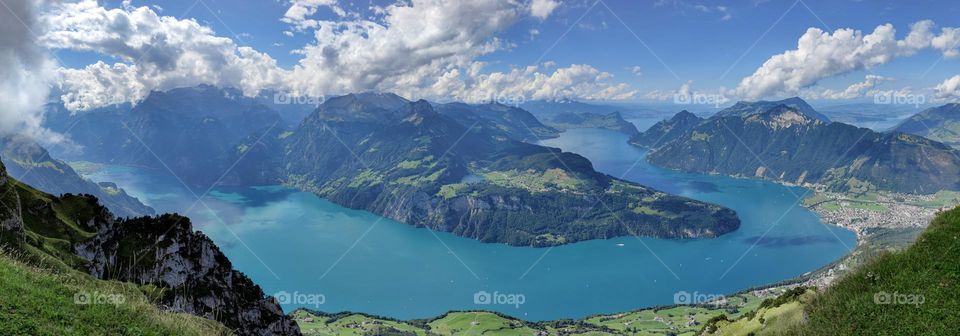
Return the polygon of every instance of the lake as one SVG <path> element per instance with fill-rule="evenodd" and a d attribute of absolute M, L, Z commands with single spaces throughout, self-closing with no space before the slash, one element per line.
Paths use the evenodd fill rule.
<path fill-rule="evenodd" d="M 669 192 L 733 208 L 743 221 L 740 229 L 715 239 L 675 240 L 630 237 L 582 242 L 553 248 L 512 247 L 499 244 L 486 244 L 440 232 L 419 229 L 362 211 L 346 209 L 310 194 L 275 186 L 216 188 L 191 209 L 197 198 L 174 178 L 163 172 L 111 165 L 87 176 L 96 181 L 114 181 L 158 211 L 190 215 L 196 227 L 210 236 L 235 265 L 270 293 L 287 292 L 291 299 L 283 302 L 287 311 L 299 306 L 330 312 L 350 310 L 404 319 L 433 317 L 450 310 L 484 309 L 497 311 L 528 320 L 571 318 L 674 303 L 674 295 L 682 291 L 704 295 L 727 294 L 801 275 L 841 258 L 857 245 L 853 232 L 824 224 L 811 212 L 799 206 L 797 196 L 805 190 L 761 181 L 681 173 L 651 166 L 642 159 L 646 152 L 626 144 L 626 135 L 599 129 L 576 129 L 542 143 L 589 157 L 598 170 Z M 637 120 L 642 130 L 657 120 Z"/>

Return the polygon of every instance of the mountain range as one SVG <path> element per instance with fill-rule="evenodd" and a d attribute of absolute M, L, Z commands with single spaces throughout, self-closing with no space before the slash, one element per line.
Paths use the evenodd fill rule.
<path fill-rule="evenodd" d="M 261 99 L 244 97 L 240 90 L 202 85 L 193 87 L 151 92 L 143 101 L 133 106 L 116 106 L 78 113 L 70 113 L 57 104 L 47 105 L 50 116 L 44 125 L 52 130 L 66 134 L 82 149 L 54 153 L 58 158 L 134 166 L 170 172 L 192 187 L 201 186 L 206 187 L 218 180 L 231 164 L 228 160 L 241 140 L 253 134 L 264 134 L 271 128 L 282 129 L 287 124 L 276 111 L 264 104 Z"/>
<path fill-rule="evenodd" d="M 154 209 L 141 203 L 138 199 L 127 194 L 122 188 L 111 182 L 104 182 L 96 183 L 80 176 L 73 168 L 63 161 L 53 158 L 44 147 L 32 140 L 21 136 L 0 137 L 0 159 L 8 168 L 8 173 L 22 181 L 48 193 L 57 195 L 69 193 L 80 193 L 94 195 L 117 216 L 124 217 L 134 217 L 155 214 Z"/>
<path fill-rule="evenodd" d="M 563 130 L 579 128 L 597 128 L 610 130 L 622 133 L 632 137 L 640 133 L 634 124 L 624 119 L 619 112 L 611 112 L 607 114 L 599 114 L 587 112 L 568 112 L 554 115 L 549 119 L 545 121 L 547 125 Z"/>
<path fill-rule="evenodd" d="M 489 119 L 504 120 L 499 112 L 516 110 L 499 106 L 493 114 L 489 106 L 473 110 L 458 106 L 441 106 L 436 110 L 426 101 L 410 102 L 396 95 L 381 93 L 361 93 L 328 99 L 296 129 L 263 146 L 250 146 L 253 157 L 264 158 L 269 153 L 285 153 L 252 170 L 266 182 L 280 182 L 313 192 L 343 206 L 367 210 L 399 221 L 489 242 L 541 246 L 626 235 L 644 235 L 675 238 L 712 237 L 734 229 L 740 224 L 731 210 L 670 195 L 596 172 L 589 161 L 579 155 L 519 141 L 515 132 L 486 126 Z M 530 130 L 530 124 L 512 130 Z M 448 117 L 456 107 L 456 119 Z"/>
<path fill-rule="evenodd" d="M 664 167 L 702 173 L 754 177 L 799 184 L 810 182 L 825 185 L 834 190 L 851 191 L 878 189 L 912 193 L 932 193 L 943 189 L 960 190 L 960 157 L 955 150 L 941 143 L 918 136 L 900 132 L 882 133 L 841 123 L 826 121 L 798 97 L 778 102 L 741 102 L 707 119 L 699 120 L 683 111 L 673 118 L 657 124 L 633 140 L 634 144 L 653 148 L 647 157 L 650 162 Z"/>
<path fill-rule="evenodd" d="M 541 246 L 628 235 L 674 238 L 712 237 L 734 230 L 740 225 L 735 213 L 729 209 L 667 194 L 596 172 L 588 160 L 575 154 L 529 143 L 541 138 L 557 136 L 558 130 L 543 124 L 526 110 L 502 105 L 432 104 L 425 101 L 412 102 L 390 93 L 361 93 L 329 98 L 294 127 L 282 122 L 275 111 L 258 100 L 241 97 L 236 90 L 203 86 L 152 93 L 125 116 L 95 111 L 74 116 L 92 124 L 101 118 L 114 118 L 114 126 L 105 121 L 106 129 L 76 128 L 71 133 L 85 149 L 73 159 L 167 169 L 188 183 L 205 187 L 212 183 L 243 185 L 284 184 L 311 192 L 346 207 L 365 210 L 406 223 L 489 242 Z M 118 141 L 96 141 L 97 135 L 76 132 L 112 132 Z"/>
<path fill-rule="evenodd" d="M 956 148 L 960 148 L 960 104 L 956 103 L 952 103 L 936 107 L 930 108 L 920 112 L 903 121 L 892 129 L 893 131 L 914 134 L 945 143 Z"/>

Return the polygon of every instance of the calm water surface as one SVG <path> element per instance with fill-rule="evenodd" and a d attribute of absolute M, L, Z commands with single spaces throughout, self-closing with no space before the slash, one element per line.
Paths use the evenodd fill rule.
<path fill-rule="evenodd" d="M 664 304 L 672 304 L 677 291 L 724 294 L 801 275 L 840 258 L 856 245 L 854 233 L 821 223 L 813 213 L 796 205 L 798 197 L 804 190 L 760 181 L 680 173 L 654 167 L 641 160 L 645 151 L 629 146 L 624 135 L 609 131 L 581 128 L 542 143 L 587 156 L 600 171 L 670 192 L 733 208 L 744 222 L 739 230 L 719 238 L 681 241 L 631 237 L 583 242 L 554 248 L 527 248 L 483 243 L 392 221 L 366 212 L 346 209 L 309 194 L 274 186 L 214 189 L 199 203 L 193 193 L 167 173 L 113 165 L 87 176 L 96 181 L 114 181 L 159 211 L 189 214 L 197 228 L 211 236 L 238 268 L 263 287 L 268 294 L 282 292 L 325 298 L 321 305 L 287 302 L 285 309 L 303 306 L 330 312 L 352 310 L 404 319 L 431 317 L 450 310 L 487 309 L 531 320 L 574 318 Z M 523 294 L 523 305 L 475 304 L 474 295 L 481 291 L 502 294 Z M 642 130 L 656 121 L 634 120 Z"/>

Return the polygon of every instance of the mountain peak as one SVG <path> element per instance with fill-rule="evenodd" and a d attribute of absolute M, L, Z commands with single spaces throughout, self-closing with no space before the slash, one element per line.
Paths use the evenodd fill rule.
<path fill-rule="evenodd" d="M 699 119 L 700 118 L 693 113 L 686 110 L 682 110 L 674 115 L 671 119 L 673 121 L 678 121 L 678 120 L 695 118 Z"/>
<path fill-rule="evenodd" d="M 720 111 L 713 117 L 728 117 L 732 116 L 747 117 L 754 115 L 763 113 L 771 109 L 781 106 L 793 107 L 795 111 L 826 123 L 830 122 L 828 117 L 818 112 L 804 100 L 798 97 L 794 97 L 776 101 L 765 101 L 763 100 L 754 102 L 740 101 L 730 107 Z"/>
<path fill-rule="evenodd" d="M 814 124 L 822 121 L 805 113 L 801 110 L 791 105 L 779 104 L 762 113 L 751 115 L 745 119 L 750 122 L 761 122 L 774 129 L 780 129 L 793 127 L 793 126 Z"/>

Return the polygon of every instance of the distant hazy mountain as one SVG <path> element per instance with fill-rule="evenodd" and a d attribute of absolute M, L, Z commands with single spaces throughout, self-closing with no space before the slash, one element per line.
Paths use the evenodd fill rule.
<path fill-rule="evenodd" d="M 499 104 L 486 104 L 474 105 L 462 103 L 448 103 L 434 105 L 437 112 L 454 120 L 467 127 L 475 125 L 495 134 L 498 133 L 511 138 L 522 141 L 533 142 L 544 139 L 556 137 L 560 132 L 556 129 L 543 124 L 529 112 L 523 109 Z"/>
<path fill-rule="evenodd" d="M 587 128 L 599 128 L 611 130 L 623 133 L 629 136 L 636 136 L 639 132 L 634 124 L 625 120 L 619 112 L 613 112 L 606 114 L 600 114 L 585 112 L 573 113 L 575 112 L 566 112 L 557 114 L 544 121 L 547 125 L 560 129 Z"/>
<path fill-rule="evenodd" d="M 930 193 L 943 189 L 960 190 L 960 158 L 954 150 L 944 144 L 913 135 L 898 132 L 885 134 L 841 123 L 828 123 L 795 107 L 806 105 L 797 101 L 792 106 L 778 105 L 759 113 L 753 106 L 750 113 L 728 113 L 720 114 L 702 122 L 657 147 L 647 158 L 653 163 L 665 167 L 703 173 L 712 173 L 763 178 L 794 183 L 819 182 L 838 190 L 857 190 L 872 188 L 914 193 Z M 745 108 L 751 103 L 737 104 Z"/>
<path fill-rule="evenodd" d="M 295 130 L 270 136 L 269 140 L 243 147 L 258 166 L 238 168 L 244 180 L 275 178 L 348 207 L 367 210 L 403 222 L 490 242 L 542 246 L 632 234 L 676 238 L 716 236 L 737 228 L 740 223 L 732 211 L 720 207 L 670 195 L 596 172 L 589 161 L 578 155 L 518 141 L 512 135 L 518 128 L 493 129 L 489 120 L 507 120 L 500 113 L 510 112 L 510 118 L 524 116 L 519 111 L 493 106 L 448 105 L 439 107 L 441 114 L 425 101 L 409 102 L 393 94 L 362 93 L 328 99 Z M 482 117 L 474 114 L 491 113 L 492 107 L 498 117 Z M 486 126 L 467 130 L 478 120 Z M 606 205 L 591 206 L 601 201 Z"/>
<path fill-rule="evenodd" d="M 819 107 L 818 105 L 817 110 L 830 118 L 831 121 L 837 121 L 857 126 L 870 128 L 879 131 L 887 131 L 901 121 L 916 113 L 918 109 L 915 105 L 897 104 L 879 104 L 872 102 L 862 102 L 860 103 L 849 103 Z"/>
<path fill-rule="evenodd" d="M 737 116 L 746 117 L 751 115 L 763 113 L 779 105 L 784 105 L 792 108 L 806 115 L 824 122 L 831 122 L 828 117 L 818 112 L 804 100 L 798 97 L 795 97 L 777 101 L 763 101 L 751 102 L 741 101 L 730 107 L 717 112 L 714 116 L 718 117 Z"/>
<path fill-rule="evenodd" d="M 122 217 L 132 217 L 150 215 L 155 213 L 153 209 L 141 203 L 137 198 L 130 196 L 115 184 L 107 182 L 96 183 L 85 179 L 78 174 L 65 162 L 52 158 L 44 148 L 31 140 L 19 137 L 0 137 L 0 156 L 9 173 L 23 182 L 31 185 L 45 192 L 57 195 L 70 193 L 75 194 L 88 194 L 96 197 L 116 215 Z"/>
<path fill-rule="evenodd" d="M 640 147 L 655 148 L 671 140 L 678 138 L 685 133 L 705 120 L 688 111 L 683 110 L 669 119 L 658 122 L 642 133 L 636 135 L 630 139 L 630 143 Z"/>
<path fill-rule="evenodd" d="M 571 114 L 588 113 L 604 115 L 623 110 L 615 106 L 600 104 L 587 103 L 571 100 L 558 100 L 554 101 L 538 100 L 523 102 L 520 107 L 530 112 L 539 118 L 546 119 L 550 119 L 554 116 L 561 114 Z"/>
<path fill-rule="evenodd" d="M 892 131 L 896 131 L 923 136 L 933 140 L 943 142 L 954 147 L 960 147 L 960 104 L 954 103 L 927 109 L 905 120 L 895 127 Z"/>
<path fill-rule="evenodd" d="M 286 126 L 279 114 L 256 99 L 244 97 L 240 91 L 233 89 L 222 89 L 211 86 L 203 85 L 196 87 L 175 89 L 164 92 L 155 91 L 131 109 L 113 108 L 101 109 L 69 115 L 59 115 L 47 125 L 53 130 L 67 133 L 73 141 L 84 148 L 78 152 L 65 152 L 61 154 L 64 158 L 105 163 L 132 165 L 162 170 L 170 169 L 180 178 L 191 184 L 205 185 L 214 181 L 233 163 L 227 159 L 236 151 L 236 146 L 249 136 L 262 134 L 272 127 L 282 129 Z"/>

